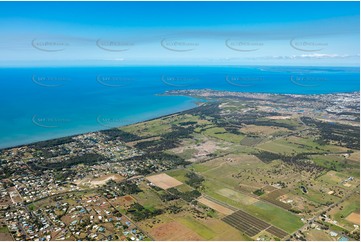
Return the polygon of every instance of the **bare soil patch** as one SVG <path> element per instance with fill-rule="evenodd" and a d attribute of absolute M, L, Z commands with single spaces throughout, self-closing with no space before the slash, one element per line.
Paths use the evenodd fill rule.
<path fill-rule="evenodd" d="M 155 239 L 161 241 L 167 241 L 174 240 L 178 241 L 182 240 L 184 241 L 193 240 L 202 240 L 204 239 L 190 229 L 179 223 L 175 221 L 167 223 L 163 224 L 162 224 L 153 228 L 150 232 L 150 235 Z"/>
<path fill-rule="evenodd" d="M 162 174 L 153 175 L 146 178 L 149 181 L 156 186 L 161 188 L 165 190 L 170 188 L 178 186 L 183 184 L 183 183 L 172 177 L 164 173 L 160 173 Z"/>
<path fill-rule="evenodd" d="M 346 217 L 346 220 L 355 224 L 361 225 L 360 224 L 360 214 L 354 212 L 352 213 Z"/>
<path fill-rule="evenodd" d="M 207 198 L 202 197 L 198 199 L 199 202 L 219 212 L 223 214 L 228 215 L 232 214 L 234 211 L 221 205 L 207 199 Z"/>

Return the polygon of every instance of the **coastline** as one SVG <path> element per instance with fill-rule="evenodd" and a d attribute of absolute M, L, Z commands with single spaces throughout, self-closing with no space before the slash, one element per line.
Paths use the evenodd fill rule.
<path fill-rule="evenodd" d="M 79 135 L 93 133 L 105 131 L 128 126 L 150 121 L 174 115 L 179 114 L 195 109 L 199 107 L 204 104 L 202 102 L 198 101 L 199 102 L 195 102 L 196 106 L 191 108 L 185 109 L 181 111 L 174 112 L 167 114 L 153 117 L 148 119 L 142 120 L 127 124 L 119 126 L 117 126 L 101 129 L 85 132 L 81 132 L 69 135 L 61 136 L 53 138 L 47 139 L 43 139 L 35 141 L 33 141 L 17 145 L 13 145 L 5 147 L 0 147 L 0 151 L 16 148 L 19 148 L 23 146 L 27 146 L 46 141 L 55 140 L 63 138 L 67 138 L 74 137 Z M 194 99 L 198 100 L 198 97 Z"/>
<path fill-rule="evenodd" d="M 256 66 L 219 66 L 215 67 L 207 66 L 176 66 L 171 68 L 138 66 L 129 68 L 115 69 L 111 67 L 88 68 L 66 67 L 36 69 L 30 68 L 20 68 L 15 72 L 11 69 L 1 69 L 1 75 L 9 81 L 2 83 L 3 93 L 0 99 L 4 104 L 1 110 L 4 118 L 0 120 L 0 149 L 15 147 L 41 141 L 128 125 L 188 109 L 196 105 L 191 105 L 189 99 L 182 99 L 187 95 L 173 95 L 173 97 L 164 97 L 164 93 L 176 89 L 209 89 L 221 92 L 236 92 L 243 95 L 247 93 L 281 95 L 303 95 L 308 98 L 316 95 L 352 92 L 360 90 L 359 81 L 359 69 L 355 68 L 327 67 L 290 67 L 276 66 L 270 67 Z M 94 77 L 99 76 L 107 76 L 132 77 L 132 81 L 116 88 L 99 83 Z M 56 87 L 46 87 L 47 81 L 43 85 L 30 80 L 35 75 L 41 77 L 61 77 L 72 81 L 56 82 Z M 291 80 L 289 76 L 303 77 L 303 73 L 305 78 Z"/>
<path fill-rule="evenodd" d="M 62 135 L 52 138 L 47 138 L 34 141 L 27 142 L 22 144 L 5 146 L 0 148 L 0 152 L 8 149 L 19 148 L 23 146 L 27 146 L 35 144 L 41 142 L 53 140 L 70 137 L 74 137 L 78 135 L 99 132 L 112 129 L 124 127 L 154 120 L 174 115 L 183 113 L 197 108 L 203 105 L 209 101 L 207 96 L 195 95 L 191 93 L 209 92 L 218 93 L 228 94 L 235 97 L 240 96 L 248 97 L 255 96 L 299 96 L 297 97 L 304 96 L 304 97 L 319 96 L 349 94 L 358 94 L 360 97 L 360 91 L 345 92 L 341 92 L 322 94 L 292 94 L 276 93 L 250 92 L 228 91 L 224 90 L 204 89 L 190 89 L 188 90 L 172 90 L 164 92 L 165 93 L 155 94 L 158 96 L 179 96 L 188 97 L 193 99 L 192 101 L 196 106 L 179 111 L 157 116 L 150 118 L 122 125 L 119 125 L 102 129 L 97 129 L 89 131 L 82 131 L 69 135 Z"/>

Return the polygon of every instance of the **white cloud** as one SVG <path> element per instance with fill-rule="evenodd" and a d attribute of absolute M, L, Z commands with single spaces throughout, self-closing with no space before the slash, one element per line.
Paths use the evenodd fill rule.
<path fill-rule="evenodd" d="M 355 55 L 343 54 L 344 55 L 338 54 L 327 54 L 313 53 L 311 54 L 294 55 L 286 56 L 287 55 L 281 56 L 282 55 L 273 56 L 253 57 L 248 58 L 251 59 L 276 59 L 280 60 L 285 59 L 285 60 L 290 59 L 338 59 L 353 58 L 357 58 L 361 57 L 359 55 Z"/>

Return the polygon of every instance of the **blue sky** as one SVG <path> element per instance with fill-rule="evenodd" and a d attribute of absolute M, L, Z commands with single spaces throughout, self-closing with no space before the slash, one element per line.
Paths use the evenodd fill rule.
<path fill-rule="evenodd" d="M 359 2 L 144 2 L 0 2 L 0 66 L 29 66 L 100 65 L 113 66 L 136 65 L 285 65 L 328 66 L 359 66 L 359 23 Z"/>

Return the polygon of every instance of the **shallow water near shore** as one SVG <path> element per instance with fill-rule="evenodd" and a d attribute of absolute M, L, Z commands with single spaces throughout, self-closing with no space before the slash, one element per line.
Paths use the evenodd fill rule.
<path fill-rule="evenodd" d="M 103 67 L 93 68 L 89 67 L 75 68 L 16 68 L 0 69 L 0 112 L 0 148 L 9 147 L 49 139 L 121 126 L 189 109 L 196 106 L 197 99 L 187 97 L 158 95 L 170 90 L 187 89 L 209 89 L 229 91 L 271 93 L 304 94 L 322 94 L 342 92 L 352 92 L 360 90 L 359 69 L 347 67 L 218 67 L 184 67 Z"/>

